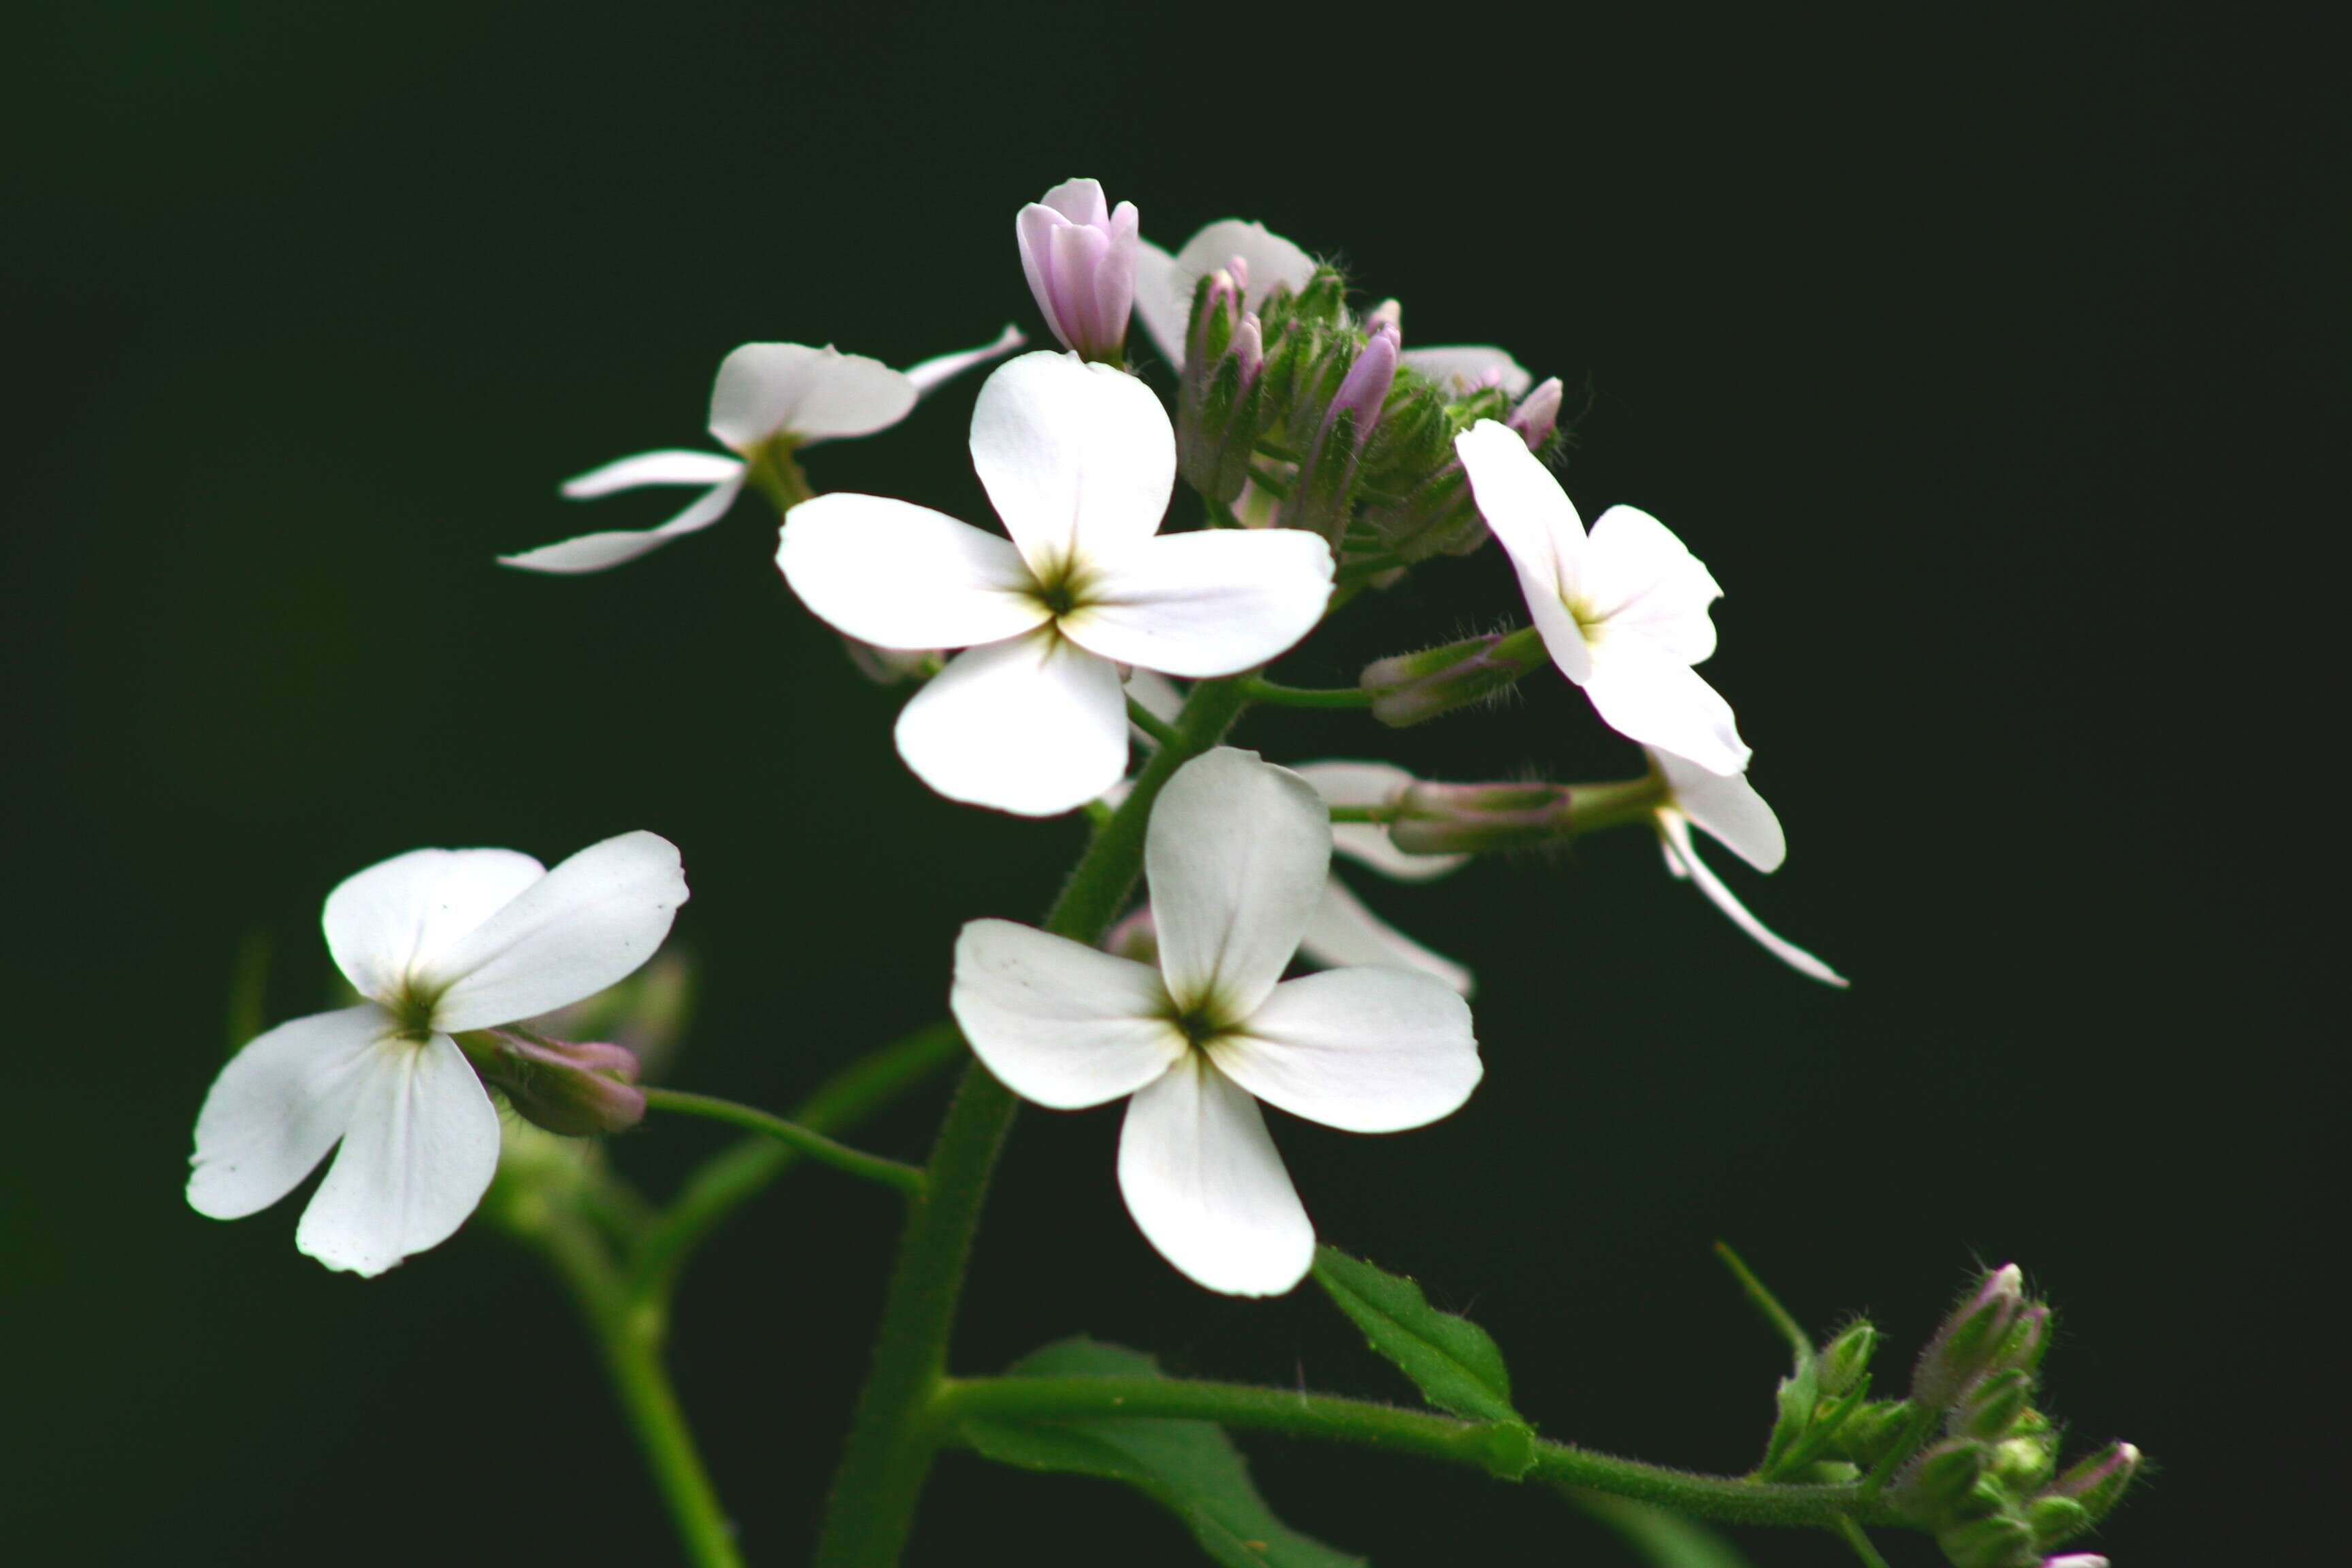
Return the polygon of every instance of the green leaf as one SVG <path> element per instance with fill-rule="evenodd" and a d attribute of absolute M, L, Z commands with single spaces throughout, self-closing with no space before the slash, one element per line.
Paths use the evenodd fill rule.
<path fill-rule="evenodd" d="M 1508 1374 L 1500 1352 L 1488 1333 L 1465 1319 L 1432 1307 L 1414 1280 L 1388 1273 L 1326 1245 L 1318 1248 L 1314 1270 L 1318 1282 L 1364 1333 L 1370 1347 L 1405 1372 L 1431 1405 L 1468 1419 L 1523 1424 L 1512 1405 Z"/>
<path fill-rule="evenodd" d="M 1564 1489 L 1579 1506 L 1622 1538 L 1651 1568 L 1750 1568 L 1747 1559 L 1729 1541 L 1707 1527 L 1654 1506 L 1579 1489 Z"/>
<path fill-rule="evenodd" d="M 1190 1529 L 1207 1556 L 1230 1568 L 1364 1568 L 1365 1560 L 1342 1552 L 1292 1530 L 1274 1515 L 1252 1482 L 1242 1454 L 1219 1425 L 1202 1420 L 1122 1417 L 1114 1419 L 1024 1420 L 969 1417 L 959 1423 L 961 1435 L 978 1453 L 994 1461 L 1035 1470 L 1092 1476 L 1130 1484 L 1174 1513 Z M 1043 1347 L 1008 1368 L 1008 1375 L 1044 1377 L 1160 1377 L 1154 1358 L 1144 1352 L 1081 1337 Z"/>

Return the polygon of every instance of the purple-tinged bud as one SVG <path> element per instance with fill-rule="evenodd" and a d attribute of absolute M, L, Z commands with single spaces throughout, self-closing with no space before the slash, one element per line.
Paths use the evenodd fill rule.
<path fill-rule="evenodd" d="M 2130 1443 L 2119 1442 L 2067 1469 L 2050 1488 L 2047 1495 L 2070 1498 L 2084 1508 L 2090 1522 L 2095 1524 L 2112 1511 L 2127 1490 L 2141 1463 L 2141 1452 Z"/>
<path fill-rule="evenodd" d="M 1365 445 L 1377 426 L 1400 366 L 1401 340 L 1394 323 L 1379 325 L 1348 367 L 1323 411 L 1314 442 L 1304 455 L 1294 488 L 1284 510 L 1282 525 L 1318 533 L 1336 542 L 1346 528 L 1358 466 Z"/>
<path fill-rule="evenodd" d="M 1914 1373 L 1911 1394 L 1915 1401 L 1932 1409 L 1950 1411 L 1965 1389 L 1992 1364 L 2023 1305 L 2021 1271 L 2012 1263 L 1989 1273 L 1972 1294 L 1960 1302 L 1940 1326 L 1923 1351 Z"/>
<path fill-rule="evenodd" d="M 2006 1514 L 1994 1514 L 1939 1531 L 1937 1540 L 1953 1568 L 2038 1568 L 2041 1559 L 2030 1527 L 2023 1521 Z"/>
<path fill-rule="evenodd" d="M 1353 416 L 1356 442 L 1360 447 L 1378 422 L 1382 406 L 1394 382 L 1401 358 L 1401 336 L 1397 326 L 1391 321 L 1378 325 L 1346 375 L 1325 419 L 1326 433 L 1342 412 Z"/>
<path fill-rule="evenodd" d="M 1531 451 L 1539 451 L 1556 431 L 1563 399 L 1563 383 L 1554 376 L 1536 386 L 1518 403 L 1505 423 L 1521 437 Z"/>
<path fill-rule="evenodd" d="M 1106 934 L 1101 943 L 1103 950 L 1113 955 L 1150 964 L 1158 964 L 1160 949 L 1152 910 L 1148 903 L 1120 921 Z"/>
<path fill-rule="evenodd" d="M 1570 789 L 1566 785 L 1545 784 L 1444 784 L 1416 781 L 1402 791 L 1389 833 L 1398 850 L 1417 855 L 1500 852 L 1556 841 L 1570 831 Z"/>
<path fill-rule="evenodd" d="M 581 1137 L 625 1131 L 641 1121 L 647 1108 L 644 1093 L 635 1086 L 640 1068 L 636 1055 L 621 1046 L 608 1043 L 559 1041 L 516 1029 L 499 1029 L 470 1036 L 468 1055 L 486 1083 L 500 1090 L 519 1115 L 541 1129 L 565 1136 Z"/>
<path fill-rule="evenodd" d="M 1199 282 L 1188 327 L 1185 365 L 1180 376 L 1176 430 L 1180 472 L 1197 489 L 1229 506 L 1239 497 L 1247 480 L 1262 419 L 1265 350 L 1261 321 L 1245 307 L 1245 269 L 1237 257 L 1230 267 L 1209 274 Z"/>
<path fill-rule="evenodd" d="M 1016 234 L 1023 267 L 1035 300 L 1056 339 L 1087 360 L 1119 363 L 1132 304 L 1139 239 L 1139 215 L 1131 201 L 1109 209 L 1100 184 L 1091 179 L 1073 179 L 1049 191 L 1041 202 L 1026 205 L 1016 217 Z"/>
<path fill-rule="evenodd" d="M 1377 721 L 1399 729 L 1428 721 L 1445 713 L 1494 697 L 1546 663 L 1548 656 L 1538 636 L 1528 630 L 1498 633 L 1373 662 L 1360 673 L 1360 685 L 1373 697 L 1370 711 Z"/>
<path fill-rule="evenodd" d="M 1390 331 L 1401 332 L 1402 307 L 1399 300 L 1392 298 L 1379 302 L 1364 318 L 1363 325 L 1368 332 L 1380 331 L 1384 328 Z"/>
<path fill-rule="evenodd" d="M 1954 1431 L 1986 1441 L 1996 1441 L 2009 1435 L 2031 1406 L 2033 1385 L 2032 1373 L 2015 1367 L 1991 1372 L 1969 1387 L 1951 1418 Z"/>

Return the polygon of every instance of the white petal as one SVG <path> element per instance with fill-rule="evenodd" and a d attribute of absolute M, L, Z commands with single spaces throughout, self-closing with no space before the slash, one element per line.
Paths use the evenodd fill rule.
<path fill-rule="evenodd" d="M 1330 806 L 1373 807 L 1392 804 L 1414 780 L 1413 775 L 1391 764 L 1371 762 L 1328 761 L 1297 764 L 1295 769 Z M 1453 872 L 1469 860 L 1468 855 L 1414 855 L 1396 848 L 1385 826 L 1368 823 L 1333 824 L 1334 851 L 1399 880 L 1416 881 L 1429 879 Z"/>
<path fill-rule="evenodd" d="M 1761 873 L 1775 871 L 1786 858 L 1786 838 L 1776 815 L 1743 773 L 1720 777 L 1673 753 L 1653 750 L 1652 755 L 1664 777 L 1675 808 Z"/>
<path fill-rule="evenodd" d="M 1128 752 L 1126 709 L 1116 667 L 1045 629 L 971 649 L 955 658 L 906 705 L 896 726 L 896 741 L 902 758 L 924 784 L 950 799 L 1026 816 L 1052 816 L 1076 808 L 1117 784 L 1124 773 Z"/>
<path fill-rule="evenodd" d="M 1105 1103 L 1156 1080 L 1190 1048 L 1175 1025 L 1157 970 L 1049 933 L 998 919 L 968 922 L 957 943 L 950 1008 L 965 1037 L 990 1072 L 1024 1099 L 1055 1109 L 1079 1109 Z"/>
<path fill-rule="evenodd" d="M 1466 997 L 1475 993 L 1475 979 L 1466 968 L 1417 942 L 1375 915 L 1335 875 L 1328 879 L 1325 896 L 1311 919 L 1300 948 L 1301 956 L 1319 967 L 1338 969 L 1366 965 L 1388 965 L 1416 970 L 1433 975 L 1456 993 Z"/>
<path fill-rule="evenodd" d="M 1524 395 L 1533 385 L 1533 376 L 1507 352 L 1493 345 L 1427 346 L 1403 351 L 1401 363 L 1439 384 L 1449 395 L 1458 397 L 1491 385 L 1498 387 L 1513 400 Z"/>
<path fill-rule="evenodd" d="M 1605 722 L 1630 739 L 1676 754 L 1710 772 L 1728 775 L 1745 769 L 1752 752 L 1739 738 L 1732 708 L 1695 669 L 1642 638 L 1612 637 L 1591 650 L 1591 671 L 1582 685 Z"/>
<path fill-rule="evenodd" d="M 1233 1295 L 1279 1295 L 1299 1283 L 1311 1265 L 1315 1236 L 1254 1099 L 1189 1051 L 1177 1066 L 1132 1099 L 1122 1128 L 1118 1165 L 1119 1184 L 1130 1214 L 1151 1245 L 1177 1269 L 1207 1289 Z"/>
<path fill-rule="evenodd" d="M 561 574 L 577 574 L 602 570 L 644 555 L 676 538 L 701 530 L 717 521 L 730 509 L 743 488 L 746 475 L 741 463 L 730 463 L 733 472 L 672 518 L 652 531 L 607 531 L 579 536 L 498 559 L 501 564 L 530 570 Z"/>
<path fill-rule="evenodd" d="M 496 1171 L 499 1146 L 499 1120 L 496 1109 L 459 1048 L 444 1035 L 424 1040 L 383 1039 L 371 1052 L 340 1152 L 297 1226 L 297 1248 L 331 1268 L 371 1277 L 447 1238 L 469 1217 Z"/>
<path fill-rule="evenodd" d="M 820 439 L 867 435 L 898 423 L 914 406 L 918 390 L 907 375 L 873 358 L 794 343 L 751 343 L 740 346 L 723 360 L 715 379 L 709 414 L 709 432 L 720 444 L 747 456 L 776 437 L 788 435 L 803 445 Z"/>
<path fill-rule="evenodd" d="M 1670 868 L 1677 865 L 1712 903 L 1741 930 L 1775 956 L 1802 974 L 1842 989 L 1851 983 L 1819 958 L 1772 932 L 1752 915 L 1696 855 L 1686 823 L 1671 812 L 1659 817 L 1668 853 Z"/>
<path fill-rule="evenodd" d="M 553 868 L 432 962 L 431 977 L 445 987 L 433 1011 L 434 1026 L 448 1033 L 488 1027 L 530 1017 L 587 997 L 627 976 L 655 954 L 688 895 L 677 847 L 654 833 L 636 831 L 617 836 L 579 851 Z"/>
<path fill-rule="evenodd" d="M 1079 558 L 1114 558 L 1154 535 L 1171 498 L 1175 462 L 1172 427 L 1159 400 L 1142 382 L 1110 365 L 1085 363 L 1073 354 L 1041 352 L 1017 357 L 992 374 L 979 394 L 971 421 L 971 447 L 974 467 L 996 510 L 1034 571 L 1051 581 Z"/>
<path fill-rule="evenodd" d="M 1711 658 L 1717 641 L 1707 606 L 1723 593 L 1706 568 L 1672 531 L 1648 513 L 1622 505 L 1609 508 L 1593 525 L 1582 578 L 1591 617 L 1605 626 L 1604 637 L 1638 634 L 1687 665 Z"/>
<path fill-rule="evenodd" d="M 1231 1022 L 1249 1016 L 1271 992 L 1295 952 L 1324 890 L 1332 843 L 1327 808 L 1305 780 L 1288 770 L 1263 763 L 1255 752 L 1220 747 L 1180 767 L 1154 805 L 1146 844 L 1147 877 L 1168 990 L 1184 1009 L 1206 1009 Z"/>
<path fill-rule="evenodd" d="M 1353 1132 L 1388 1132 L 1425 1125 L 1459 1110 L 1483 1075 L 1469 1008 L 1459 994 L 1433 974 L 1397 968 L 1359 967 L 1329 971 L 1283 983 L 1235 1033 L 1213 1040 L 1207 1052 L 1218 1069 L 1261 1100 L 1308 1120 Z"/>
<path fill-rule="evenodd" d="M 1334 565 L 1328 546 L 1321 538 L 1299 530 L 1205 531 L 1153 538 L 1101 566 L 1087 584 L 1081 606 L 1059 620 L 1064 635 L 1117 662 L 1189 678 L 1225 676 L 1259 666 L 1296 645 L 1316 626 L 1329 600 Z"/>
<path fill-rule="evenodd" d="M 1040 200 L 1040 205 L 1050 208 L 1075 223 L 1094 226 L 1108 225 L 1110 206 L 1099 182 L 1090 177 L 1074 177 L 1049 190 Z"/>
<path fill-rule="evenodd" d="M 971 368 L 1025 345 L 1025 334 L 1009 323 L 996 339 L 985 346 L 929 358 L 908 368 L 903 374 L 914 384 L 919 395 L 926 395 L 947 381 Z"/>
<path fill-rule="evenodd" d="M 1174 369 L 1183 368 L 1185 335 L 1198 279 L 1241 258 L 1247 270 L 1246 307 L 1258 310 L 1278 285 L 1297 292 L 1313 277 L 1315 260 L 1295 244 L 1254 222 L 1228 218 L 1205 226 L 1173 257 L 1145 241 L 1139 247 L 1137 266 L 1135 308 L 1158 347 Z"/>
<path fill-rule="evenodd" d="M 561 492 L 566 499 L 586 500 L 640 487 L 673 485 L 717 486 L 740 474 L 744 467 L 739 458 L 696 451 L 667 449 L 639 454 L 622 458 L 562 482 Z"/>
<path fill-rule="evenodd" d="M 1034 581 L 1011 542 L 937 511 L 887 498 L 836 492 L 805 501 L 790 510 L 782 528 L 777 561 L 788 583 L 810 610 L 835 628 L 871 645 L 899 650 L 967 647 L 1015 637 L 1045 622 L 1049 613 L 1034 595 Z"/>
<path fill-rule="evenodd" d="M 499 910 L 545 875 L 545 868 L 533 858 L 509 849 L 420 849 L 388 859 L 348 878 L 329 893 L 321 923 L 331 953 L 342 974 L 362 994 L 388 1005 L 400 1003 L 411 981 L 433 971 L 444 956 Z"/>
<path fill-rule="evenodd" d="M 1173 724 L 1181 714 L 1185 700 L 1185 694 L 1164 676 L 1147 668 L 1136 668 L 1129 672 L 1126 682 L 1127 695 L 1151 714 L 1164 722 Z"/>
<path fill-rule="evenodd" d="M 1148 240 L 1139 240 L 1135 266 L 1133 310 L 1166 362 L 1178 372 L 1182 370 L 1184 341 L 1190 315 L 1192 279 L 1179 287 L 1176 257 Z"/>
<path fill-rule="evenodd" d="M 1455 437 L 1455 450 L 1470 480 L 1478 510 L 1514 564 L 1533 620 L 1555 662 L 1570 680 L 1581 684 L 1591 674 L 1591 661 L 1583 633 L 1567 605 L 1578 592 L 1578 573 L 1588 542 L 1580 519 L 1558 480 L 1510 427 L 1497 421 L 1485 420 Z"/>
<path fill-rule="evenodd" d="M 196 1124 L 186 1201 L 198 1212 L 219 1220 L 244 1217 L 276 1203 L 302 1181 L 344 1133 L 363 1077 L 362 1066 L 377 1042 L 397 1033 L 397 1023 L 386 1010 L 372 1004 L 293 1019 L 254 1038 L 225 1065 L 207 1093 Z"/>

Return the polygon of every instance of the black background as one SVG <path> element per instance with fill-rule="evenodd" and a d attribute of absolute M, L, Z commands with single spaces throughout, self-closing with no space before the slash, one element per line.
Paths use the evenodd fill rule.
<path fill-rule="evenodd" d="M 1372 889 L 1385 913 L 1479 969 L 1487 1088 L 1454 1120 L 1392 1141 L 1276 1128 L 1322 1233 L 1424 1281 L 1498 1334 L 1528 1412 L 1555 1435 L 1693 1468 L 1742 1468 L 1759 1447 L 1779 1353 L 1707 1256 L 1728 1237 L 1811 1323 L 1872 1310 L 1896 1373 L 1973 1260 L 2021 1259 L 2064 1313 L 2052 1398 L 2084 1442 L 2130 1436 L 2164 1465 L 2102 1539 L 2120 1564 L 2243 1561 L 2314 1546 L 2344 1445 L 2296 1426 L 2341 1384 L 2341 1302 L 2316 1276 L 2341 1240 L 2342 1027 L 2323 1025 L 2341 685 L 2326 679 L 2345 395 L 2347 131 L 2337 37 L 2216 7 L 1894 8 L 1440 7 L 1413 21 L 1243 10 L 277 4 L 46 7 L 17 16 L 0 82 L 10 425 L 5 485 L 11 1026 L 0 1319 L 8 1331 L 0 1515 L 20 1562 L 668 1561 L 675 1549 L 563 1300 L 486 1226 L 372 1283 L 330 1276 L 291 1249 L 292 1205 L 230 1226 L 191 1215 L 178 1191 L 239 937 L 273 937 L 272 1016 L 315 1009 L 330 979 L 315 911 L 337 878 L 416 844 L 509 844 L 549 858 L 636 826 L 679 842 L 696 890 L 677 933 L 707 978 L 680 1083 L 779 1107 L 866 1045 L 938 1015 L 957 925 L 1042 909 L 1081 833 L 951 807 L 905 774 L 887 739 L 895 696 L 863 683 L 780 584 L 762 509 L 603 577 L 540 579 L 493 568 L 494 552 L 661 516 L 656 497 L 562 505 L 554 480 L 629 450 L 698 443 L 711 367 L 742 340 L 829 341 L 902 364 L 1034 320 L 1011 239 L 1016 206 L 1072 173 L 1095 174 L 1170 247 L 1213 217 L 1255 216 L 1405 301 L 1407 342 L 1496 341 L 1594 398 L 1566 479 L 1585 510 L 1633 500 L 1689 539 L 1728 588 L 1711 678 L 1734 701 L 1794 851 L 1778 878 L 1731 877 L 1764 916 L 1856 977 L 1837 995 L 1777 968 L 1622 835 L 1560 866 L 1486 866 L 1432 889 Z M 799 1557 L 863 1359 L 894 1217 L 887 1196 L 808 1171 L 745 1215 L 688 1281 L 675 1363 L 754 1562 Z M 1131 1232 L 1109 1178 L 1116 1116 L 1026 1113 L 984 1228 L 958 1362 L 981 1370 L 1076 1330 L 1151 1347 L 1178 1370 L 1402 1395 L 1312 1292 L 1254 1305 L 1189 1287 Z M 1259 1480 L 1292 1522 L 1390 1563 L 1617 1561 L 1607 1540 L 1542 1496 L 1365 1457 L 1251 1441 Z M 1180 1529 L 1122 1492 L 948 1461 L 931 1491 L 916 1561 L 1192 1562 Z M 1238 738 L 1284 760 L 1376 752 L 1451 776 L 1606 775 L 1633 761 L 1568 689 L 1537 680 L 1517 710 L 1393 737 L 1357 720 L 1252 723 Z M 1313 683 L 1517 607 L 1502 559 L 1447 564 L 1282 668 Z M 961 444 L 972 377 L 886 436 L 815 453 L 815 480 L 985 515 Z M 656 1122 L 618 1152 L 656 1191 L 716 1141 L 705 1127 Z M 1830 1540 L 1748 1536 L 1759 1564 L 1839 1563 Z M 935 1099 L 873 1129 L 874 1147 L 919 1156 Z M 1889 1538 L 1896 1568 L 1935 1561 L 1925 1541 Z"/>

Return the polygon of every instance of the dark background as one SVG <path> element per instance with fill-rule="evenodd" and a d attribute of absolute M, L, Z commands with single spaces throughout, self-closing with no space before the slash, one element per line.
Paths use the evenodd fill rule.
<path fill-rule="evenodd" d="M 698 444 L 711 368 L 746 339 L 832 340 L 900 365 L 1034 320 L 1011 237 L 1016 206 L 1072 173 L 1097 174 L 1163 245 L 1236 213 L 1349 261 L 1367 297 L 1402 296 L 1408 342 L 1496 341 L 1594 396 L 1567 480 L 1589 513 L 1622 499 L 1665 518 L 1728 585 L 1716 661 L 1795 848 L 1780 877 L 1730 876 L 1762 914 L 1856 978 L 1837 995 L 1777 968 L 1622 835 L 1559 867 L 1486 866 L 1432 889 L 1370 889 L 1381 910 L 1480 971 L 1488 1086 L 1458 1118 L 1395 1141 L 1276 1128 L 1320 1230 L 1472 1309 L 1509 1351 L 1525 1407 L 1553 1434 L 1694 1468 L 1742 1468 L 1759 1450 L 1780 1355 L 1707 1255 L 1731 1237 L 1811 1324 L 1871 1309 L 1898 1371 L 1974 1260 L 2021 1259 L 2064 1312 L 2053 1399 L 2086 1444 L 2128 1436 L 2165 1466 L 2103 1537 L 2122 1565 L 2253 1560 L 2313 1540 L 2344 1446 L 2291 1429 L 2340 1382 L 2341 1305 L 2315 1276 L 2341 1243 L 2342 1024 L 2322 1022 L 2340 685 L 2321 686 L 2345 409 L 2347 144 L 2338 43 L 2317 27 L 2131 5 L 1956 12 L 1448 8 L 1412 25 L 1205 7 L 1144 13 L 419 3 L 36 7 L 0 68 L 10 458 L 5 466 L 11 1053 L 0 1305 L 8 1342 L 0 1515 L 18 1562 L 670 1561 L 665 1524 L 562 1299 L 487 1226 L 369 1284 L 331 1276 L 292 1250 L 293 1204 L 229 1226 L 190 1215 L 179 1189 L 241 935 L 274 938 L 273 1018 L 318 1007 L 330 977 L 315 915 L 336 879 L 417 844 L 511 844 L 548 858 L 638 826 L 682 845 L 696 892 L 677 933 L 707 976 L 681 1083 L 778 1107 L 867 1044 L 939 1015 L 957 925 L 1040 911 L 1081 836 L 931 798 L 890 751 L 892 707 L 782 588 L 763 509 L 601 578 L 502 573 L 492 553 L 663 516 L 660 496 L 560 504 L 556 479 L 630 450 Z M 763 1200 L 702 1260 L 683 1298 L 676 1366 L 755 1563 L 802 1553 L 878 1302 L 891 1201 L 814 1170 Z M 1150 1347 L 1179 1370 L 1402 1394 L 1310 1290 L 1268 1305 L 1213 1299 L 1166 1269 L 1129 1226 L 1110 1181 L 1115 1113 L 1024 1115 L 982 1236 L 959 1362 L 980 1370 L 1076 1330 Z M 1391 1563 L 1616 1561 L 1601 1536 L 1542 1496 L 1357 1455 L 1250 1440 L 1260 1482 L 1294 1523 Z M 917 1561 L 1192 1562 L 1179 1528 L 1123 1492 L 951 1460 L 931 1491 Z M 1379 752 L 1453 775 L 1604 776 L 1633 760 L 1564 688 L 1535 680 L 1521 709 L 1392 737 L 1358 720 L 1252 723 L 1239 738 L 1281 759 Z M 1283 668 L 1310 683 L 1517 607 L 1503 560 L 1448 563 Z M 972 377 L 886 436 L 815 453 L 813 478 L 985 516 L 961 446 Z M 618 1155 L 661 1191 L 716 1132 L 657 1122 Z M 1834 1542 L 1748 1536 L 1760 1564 L 1838 1563 Z M 935 1099 L 869 1134 L 918 1156 Z M 1935 1561 L 1924 1540 L 1888 1538 L 1896 1568 Z"/>

